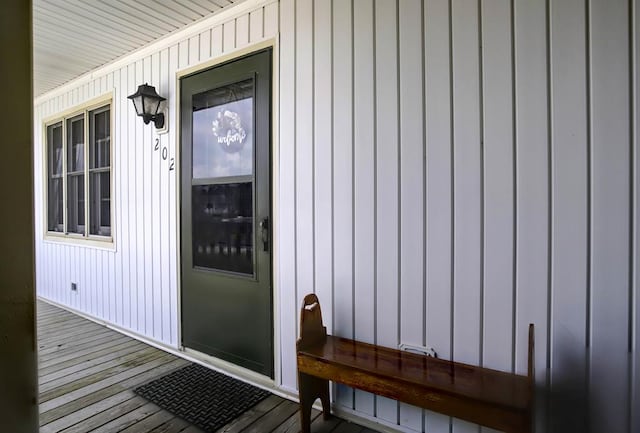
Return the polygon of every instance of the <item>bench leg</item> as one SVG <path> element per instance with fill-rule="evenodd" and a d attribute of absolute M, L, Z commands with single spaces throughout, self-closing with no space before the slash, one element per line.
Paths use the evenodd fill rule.
<path fill-rule="evenodd" d="M 298 380 L 300 407 L 300 415 L 301 429 L 302 433 L 310 433 L 310 429 L 311 411 L 313 404 L 317 398 L 321 399 L 323 410 L 323 416 L 325 420 L 329 418 L 330 414 L 329 387 L 329 381 L 302 373 L 298 373 Z"/>

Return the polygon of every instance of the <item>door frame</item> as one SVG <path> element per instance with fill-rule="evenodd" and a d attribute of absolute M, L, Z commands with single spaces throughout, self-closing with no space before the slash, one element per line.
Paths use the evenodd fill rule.
<path fill-rule="evenodd" d="M 279 196 L 279 91 L 279 45 L 277 37 L 265 40 L 191 66 L 176 70 L 175 76 L 175 92 L 173 96 L 174 103 L 168 105 L 168 117 L 174 129 L 175 149 L 175 186 L 176 196 L 175 217 L 176 245 L 175 258 L 177 309 L 177 349 L 211 366 L 235 376 L 275 389 L 281 382 L 281 364 L 280 347 L 281 343 L 280 320 L 280 307 L 279 236 L 280 219 L 278 210 Z M 258 52 L 267 48 L 272 48 L 271 129 L 271 218 L 272 244 L 271 255 L 273 334 L 273 361 L 274 375 L 273 379 L 232 363 L 186 347 L 182 346 L 182 285 L 180 245 L 182 241 L 181 234 L 181 215 L 182 197 L 180 184 L 181 174 L 181 140 L 180 110 L 181 78 Z"/>

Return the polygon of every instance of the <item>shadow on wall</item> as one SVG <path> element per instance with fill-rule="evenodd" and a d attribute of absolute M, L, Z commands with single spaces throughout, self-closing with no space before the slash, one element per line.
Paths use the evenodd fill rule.
<path fill-rule="evenodd" d="M 548 431 L 554 433 L 587 432 L 589 415 L 587 411 L 588 405 L 588 398 L 586 382 L 586 371 L 584 358 L 567 350 L 558 354 L 558 358 L 554 364 L 554 370 L 562 371 L 563 375 L 554 375 L 548 394 L 549 409 L 548 414 Z"/>

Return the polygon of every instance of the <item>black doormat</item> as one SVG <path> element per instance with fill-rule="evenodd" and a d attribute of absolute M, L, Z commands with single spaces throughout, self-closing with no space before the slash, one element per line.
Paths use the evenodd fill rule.
<path fill-rule="evenodd" d="M 240 415 L 268 396 L 268 392 L 197 364 L 191 364 L 187 366 L 137 388 L 134 392 L 177 416 L 207 432 L 215 431 Z"/>

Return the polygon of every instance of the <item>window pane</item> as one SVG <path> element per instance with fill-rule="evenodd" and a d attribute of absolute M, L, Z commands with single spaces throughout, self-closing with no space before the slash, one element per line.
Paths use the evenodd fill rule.
<path fill-rule="evenodd" d="M 63 179 L 61 177 L 49 179 L 48 186 L 48 231 L 63 232 Z"/>
<path fill-rule="evenodd" d="M 47 128 L 48 152 L 48 168 L 49 178 L 53 175 L 61 175 L 63 167 L 62 166 L 63 161 L 62 156 L 63 151 L 62 130 L 62 123 L 57 123 L 59 124 L 52 125 Z"/>
<path fill-rule="evenodd" d="M 253 79 L 240 82 L 225 86 L 202 93 L 193 96 L 193 178 L 198 179 L 231 176 L 238 176 L 251 175 L 253 171 Z"/>
<path fill-rule="evenodd" d="M 84 170 L 84 116 L 81 115 L 74 118 L 67 120 L 67 151 L 68 155 L 67 168 L 67 172 L 78 172 Z"/>
<path fill-rule="evenodd" d="M 85 214 L 84 175 L 69 175 L 67 178 L 67 198 L 68 204 L 67 209 L 68 225 L 67 230 L 71 233 L 85 233 Z"/>
<path fill-rule="evenodd" d="M 91 219 L 90 234 L 96 235 L 111 236 L 110 213 L 110 172 L 108 171 L 90 173 L 90 195 L 91 199 L 90 210 Z"/>
<path fill-rule="evenodd" d="M 48 201 L 47 205 L 48 211 L 47 227 L 49 231 L 63 232 L 63 180 L 62 175 L 63 151 L 62 128 L 62 123 L 58 123 L 47 128 L 47 138 L 48 160 L 47 169 L 48 185 L 47 189 L 48 197 Z"/>
<path fill-rule="evenodd" d="M 110 110 L 103 108 L 89 113 L 90 119 L 90 168 L 101 168 L 110 166 Z"/>
<path fill-rule="evenodd" d="M 253 237 L 252 182 L 192 186 L 192 212 L 193 262 L 194 266 L 248 274 L 253 274 Z"/>

